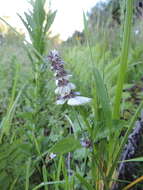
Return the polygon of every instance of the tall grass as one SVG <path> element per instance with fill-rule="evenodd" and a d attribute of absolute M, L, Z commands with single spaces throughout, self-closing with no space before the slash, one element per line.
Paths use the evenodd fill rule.
<path fill-rule="evenodd" d="M 123 91 L 123 87 L 125 79 L 125 76 L 127 71 L 128 57 L 130 44 L 131 38 L 130 40 L 131 34 L 132 21 L 133 11 L 133 1 L 127 1 L 126 17 L 125 18 L 124 31 L 122 47 L 122 49 L 120 61 L 120 67 L 118 79 L 117 83 L 117 87 L 114 106 L 113 117 L 115 119 L 119 119 L 120 117 L 120 105 Z"/>
<path fill-rule="evenodd" d="M 21 73 L 20 60 L 15 63 L 14 59 L 11 64 L 14 66 L 15 73 L 12 77 L 12 84 L 8 94 L 6 94 L 8 100 L 6 106 L 6 111 L 1 115 L 0 134 L 0 139 L 1 143 L 0 150 L 0 159 L 1 163 L 0 170 L 0 189 L 29 190 L 43 189 L 46 190 L 73 190 L 77 189 L 90 190 L 110 190 L 116 181 L 118 174 L 116 169 L 122 152 L 128 137 L 143 106 L 142 102 L 132 117 L 127 121 L 121 120 L 123 91 L 126 77 L 126 73 L 134 68 L 132 62 L 134 62 L 135 58 L 131 61 L 128 55 L 131 55 L 131 39 L 133 8 L 133 0 L 126 0 L 125 23 L 122 23 L 124 27 L 122 46 L 120 51 L 118 37 L 115 44 L 117 52 L 109 47 L 113 44 L 107 39 L 110 34 L 104 34 L 102 41 L 92 36 L 88 26 L 88 21 L 84 13 L 84 30 L 86 38 L 86 43 L 81 45 L 79 43 L 74 47 L 62 45 L 59 50 L 67 63 L 66 67 L 72 72 L 74 76 L 72 80 L 76 85 L 79 91 L 84 95 L 92 98 L 92 102 L 88 105 L 72 107 L 66 105 L 60 106 L 55 104 L 55 99 L 54 90 L 55 86 L 50 68 L 50 64 L 45 58 L 47 55 L 47 44 L 50 40 L 48 34 L 50 27 L 54 20 L 56 12 L 46 12 L 44 8 L 46 1 L 44 0 L 31 1 L 32 11 L 24 13 L 25 17 L 19 16 L 29 34 L 31 40 L 31 44 L 21 42 L 22 51 L 27 53 L 27 71 L 30 74 Z M 51 158 L 52 153 L 56 154 L 56 158 Z M 106 24 L 105 30 L 110 33 L 109 29 Z M 121 135 L 121 131 L 125 131 L 125 136 Z M 0 97 L 4 97 L 0 91 Z M 10 26 L 12 30 L 16 30 Z M 114 56 L 120 53 L 119 56 Z"/>

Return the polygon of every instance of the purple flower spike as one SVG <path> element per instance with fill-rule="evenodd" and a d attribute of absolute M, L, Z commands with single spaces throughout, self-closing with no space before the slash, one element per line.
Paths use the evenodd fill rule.
<path fill-rule="evenodd" d="M 91 98 L 80 96 L 79 96 L 80 94 L 81 93 L 72 91 L 76 89 L 76 86 L 68 80 L 73 76 L 69 74 L 68 73 L 64 68 L 64 66 L 65 62 L 61 59 L 57 50 L 53 50 L 51 51 L 50 52 L 48 58 L 51 63 L 51 69 L 54 73 L 55 78 L 56 80 L 56 84 L 57 88 L 55 90 L 55 94 L 59 95 L 58 96 L 57 99 L 56 104 L 63 104 L 67 103 L 68 105 L 75 106 L 82 105 L 90 102 L 91 100 Z"/>

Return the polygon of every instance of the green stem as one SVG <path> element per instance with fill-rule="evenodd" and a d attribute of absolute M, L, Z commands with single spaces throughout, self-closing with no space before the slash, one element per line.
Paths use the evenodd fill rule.
<path fill-rule="evenodd" d="M 133 7 L 133 0 L 127 0 L 126 5 L 126 13 L 124 29 L 123 41 L 122 48 L 120 63 L 120 69 L 119 71 L 117 85 L 115 99 L 113 113 L 113 119 L 118 120 L 120 117 L 120 107 L 121 103 L 122 93 L 125 77 L 127 71 L 128 61 L 129 48 L 130 44 L 131 28 L 132 23 Z"/>

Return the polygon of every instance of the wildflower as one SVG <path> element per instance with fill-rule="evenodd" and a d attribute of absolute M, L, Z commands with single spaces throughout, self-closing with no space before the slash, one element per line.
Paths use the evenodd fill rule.
<path fill-rule="evenodd" d="M 58 96 L 57 99 L 56 104 L 63 104 L 67 103 L 68 105 L 75 106 L 82 105 L 90 102 L 91 100 L 91 98 L 80 96 L 79 97 L 80 93 L 79 92 L 75 92 L 76 86 L 68 80 L 72 77 L 64 68 L 64 66 L 65 62 L 61 59 L 57 50 L 52 50 L 54 51 L 51 51 L 48 57 L 48 58 L 51 62 L 51 69 L 54 73 L 55 79 L 56 80 L 55 82 L 57 87 L 55 90 L 55 94 L 59 95 Z"/>
<path fill-rule="evenodd" d="M 78 105 L 85 104 L 91 101 L 91 98 L 80 96 L 76 96 L 74 97 L 69 99 L 67 104 L 70 105 Z"/>
<path fill-rule="evenodd" d="M 54 159 L 57 155 L 53 153 L 51 153 L 47 155 L 45 159 L 46 164 L 47 163 Z"/>
<path fill-rule="evenodd" d="M 139 30 L 137 29 L 134 31 L 136 36 L 137 35 L 139 34 Z"/>
<path fill-rule="evenodd" d="M 90 140 L 86 139 L 83 140 L 82 138 L 81 143 L 82 147 L 87 148 L 93 147 L 92 146 L 92 144 Z"/>
<path fill-rule="evenodd" d="M 50 157 L 49 155 L 50 159 L 54 159 L 56 156 L 56 154 L 52 153 L 50 153 Z"/>

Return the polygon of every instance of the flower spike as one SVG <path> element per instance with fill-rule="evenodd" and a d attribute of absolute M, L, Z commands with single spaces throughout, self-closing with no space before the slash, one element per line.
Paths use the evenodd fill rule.
<path fill-rule="evenodd" d="M 57 94 L 58 95 L 56 103 L 57 105 L 62 104 L 60 105 L 67 103 L 68 105 L 75 106 L 82 105 L 90 102 L 91 100 L 91 98 L 80 96 L 79 97 L 80 93 L 79 92 L 75 92 L 76 86 L 68 80 L 73 76 L 69 74 L 68 73 L 64 68 L 64 66 L 65 62 L 61 59 L 57 50 L 51 50 L 49 54 L 48 59 L 51 63 L 51 69 L 54 73 L 57 88 L 55 90 L 55 94 Z"/>

